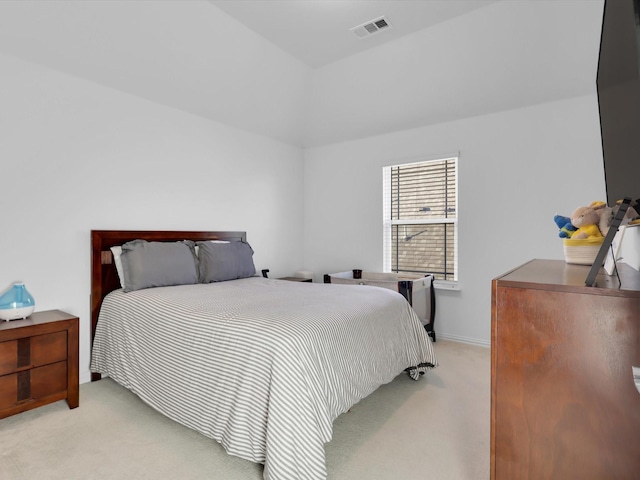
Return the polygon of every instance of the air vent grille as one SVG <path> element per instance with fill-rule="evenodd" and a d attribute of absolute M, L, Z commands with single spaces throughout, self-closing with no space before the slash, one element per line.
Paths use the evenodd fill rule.
<path fill-rule="evenodd" d="M 391 27 L 387 19 L 383 16 L 367 22 L 352 28 L 349 30 L 352 32 L 359 38 L 364 38 L 369 36 L 380 32 Z"/>
<path fill-rule="evenodd" d="M 375 26 L 379 28 L 377 29 L 381 29 L 389 26 L 387 22 L 384 18 L 382 18 L 374 22 Z"/>

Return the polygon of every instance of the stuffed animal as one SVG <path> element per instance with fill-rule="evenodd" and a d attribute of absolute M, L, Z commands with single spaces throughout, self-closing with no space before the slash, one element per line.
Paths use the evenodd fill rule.
<path fill-rule="evenodd" d="M 603 236 L 606 236 L 612 221 L 619 209 L 621 202 L 617 202 L 616 206 L 612 207 L 605 206 L 600 209 L 600 217 L 599 228 Z M 631 224 L 632 225 L 640 223 L 640 216 L 633 206 L 628 206 L 622 221 L 621 225 Z"/>
<path fill-rule="evenodd" d="M 613 209 L 607 206 L 606 202 L 602 201 L 594 201 L 588 206 L 597 212 L 600 218 L 598 222 L 598 227 L 602 236 L 606 236 L 612 219 L 613 219 Z"/>
<path fill-rule="evenodd" d="M 603 237 L 599 227 L 600 219 L 600 211 L 602 208 L 595 209 L 591 207 L 578 207 L 573 213 L 571 217 L 571 222 L 573 226 L 577 228 L 571 238 L 574 239 L 582 239 Z"/>
<path fill-rule="evenodd" d="M 554 221 L 559 229 L 558 237 L 562 238 L 571 238 L 574 233 L 577 229 L 577 227 L 573 226 L 570 218 L 556 214 L 554 217 Z"/>

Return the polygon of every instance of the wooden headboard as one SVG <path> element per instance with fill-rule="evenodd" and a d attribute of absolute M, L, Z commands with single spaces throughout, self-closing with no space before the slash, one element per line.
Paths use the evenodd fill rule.
<path fill-rule="evenodd" d="M 141 239 L 149 241 L 170 241 L 189 240 L 198 241 L 211 240 L 246 241 L 246 232 L 230 231 L 149 231 L 117 230 L 91 230 L 91 342 L 93 342 L 100 307 L 105 296 L 113 290 L 120 288 L 120 283 L 111 252 L 110 247 L 117 246 L 136 239 Z"/>

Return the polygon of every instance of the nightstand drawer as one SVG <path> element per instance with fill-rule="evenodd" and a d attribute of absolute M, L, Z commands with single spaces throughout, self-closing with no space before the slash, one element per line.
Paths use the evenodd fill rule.
<path fill-rule="evenodd" d="M 38 335 L 0 343 L 0 375 L 4 375 L 30 368 L 46 365 L 67 359 L 67 331 L 60 331 L 49 334 Z"/>
<path fill-rule="evenodd" d="M 9 409 L 18 405 L 41 399 L 58 394 L 61 398 L 65 398 L 67 389 L 67 361 L 62 361 L 56 363 L 0 377 L 0 412 L 5 409 Z"/>
<path fill-rule="evenodd" d="M 0 375 L 3 375 L 14 372 L 16 370 L 18 361 L 18 340 L 9 341 L 0 343 Z M 0 385 L 0 392 L 2 389 Z"/>
<path fill-rule="evenodd" d="M 13 374 L 11 375 L 7 375 L 0 377 L 0 411 L 15 406 L 17 397 L 18 385 L 18 374 Z"/>
<path fill-rule="evenodd" d="M 51 395 L 58 393 L 66 393 L 67 387 L 67 361 L 63 361 L 31 370 L 31 398 L 39 399 Z"/>
<path fill-rule="evenodd" d="M 36 367 L 61 361 L 67 358 L 67 331 L 61 331 L 59 332 L 31 337 L 31 364 Z"/>

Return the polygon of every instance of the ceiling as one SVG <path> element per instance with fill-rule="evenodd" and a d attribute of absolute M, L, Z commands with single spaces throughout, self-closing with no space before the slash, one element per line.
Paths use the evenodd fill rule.
<path fill-rule="evenodd" d="M 397 39 L 422 29 L 430 27 L 500 0 L 267 0 L 210 0 L 208 1 L 272 43 L 310 67 L 317 68 Z M 384 16 L 391 27 L 360 39 L 349 29 Z"/>
<path fill-rule="evenodd" d="M 60 73 L 60 84 L 72 89 L 89 89 L 97 96 L 102 96 L 101 86 L 231 127 L 262 135 L 298 147 L 319 146 L 472 117 L 595 92 L 595 78 L 603 0 L 90 0 L 1 0 L 0 5 L 0 54 L 36 64 Z M 391 27 L 361 40 L 348 29 L 385 15 Z"/>

